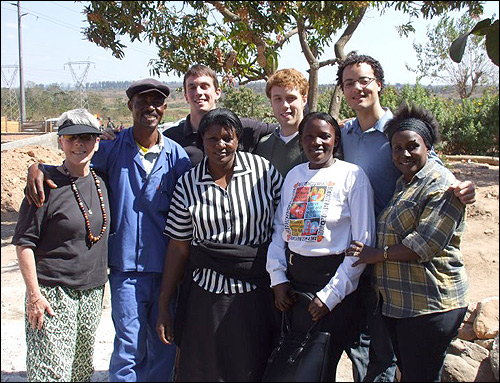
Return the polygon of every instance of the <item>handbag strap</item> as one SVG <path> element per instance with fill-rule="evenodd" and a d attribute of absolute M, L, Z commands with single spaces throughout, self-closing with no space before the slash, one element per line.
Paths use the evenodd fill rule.
<path fill-rule="evenodd" d="M 291 328 L 290 319 L 288 315 L 288 311 L 283 311 L 282 314 L 282 320 L 280 334 L 282 340 L 285 337 L 286 333 L 290 331 Z M 314 294 L 309 292 L 295 291 L 296 294 L 306 299 L 309 303 L 312 302 L 315 296 Z M 306 333 L 306 338 L 309 338 L 310 334 L 317 324 L 323 320 L 323 318 L 319 321 L 317 321 L 312 324 L 309 328 Z"/>
<path fill-rule="evenodd" d="M 303 351 L 310 339 L 312 334 L 312 331 L 317 325 L 321 320 L 313 323 L 307 331 L 300 345 L 288 358 L 288 363 L 293 364 Z"/>
<path fill-rule="evenodd" d="M 273 351 L 268 359 L 268 363 L 270 363 L 274 360 L 282 345 L 285 340 L 287 333 L 290 332 L 290 328 L 291 326 L 287 311 L 282 311 L 282 321 L 281 325 L 280 338 L 277 347 Z M 308 329 L 300 346 L 289 356 L 288 361 L 289 363 L 293 363 L 303 350 L 306 344 L 311 336 L 312 332 L 317 325 L 318 325 L 322 320 L 314 322 Z M 296 291 L 297 294 L 305 298 L 311 302 L 314 298 L 314 294 Z"/>

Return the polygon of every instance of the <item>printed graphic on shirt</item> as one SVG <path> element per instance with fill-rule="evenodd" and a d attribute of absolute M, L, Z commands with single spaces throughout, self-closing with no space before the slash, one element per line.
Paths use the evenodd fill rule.
<path fill-rule="evenodd" d="M 323 238 L 330 198 L 331 197 L 334 184 L 333 182 L 326 183 L 322 182 L 307 182 L 295 184 L 292 194 L 292 198 L 286 210 L 285 223 L 285 229 L 287 233 L 287 241 L 293 240 L 297 241 L 320 242 Z"/>

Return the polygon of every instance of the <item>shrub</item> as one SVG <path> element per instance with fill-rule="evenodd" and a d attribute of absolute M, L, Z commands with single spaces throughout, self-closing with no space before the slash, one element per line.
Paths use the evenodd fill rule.
<path fill-rule="evenodd" d="M 410 104 L 420 105 L 433 113 L 441 126 L 442 141 L 436 148 L 444 154 L 462 154 L 498 156 L 499 152 L 499 96 L 498 89 L 486 89 L 481 97 L 462 99 L 447 98 L 433 93 L 430 88 L 426 88 L 417 83 L 416 85 L 406 85 L 399 89 L 393 86 L 386 86 L 381 95 L 381 104 L 393 111 L 397 109 L 403 100 Z M 318 110 L 327 111 L 332 90 L 320 94 Z M 348 107 L 343 97 L 339 115 L 340 119 L 355 116 L 354 112 Z"/>

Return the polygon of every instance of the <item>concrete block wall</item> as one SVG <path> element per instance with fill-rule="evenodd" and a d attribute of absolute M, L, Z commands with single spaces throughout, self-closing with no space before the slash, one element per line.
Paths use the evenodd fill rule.
<path fill-rule="evenodd" d="M 46 147 L 52 149 L 59 149 L 58 142 L 58 137 L 56 132 L 54 132 L 32 137 L 13 141 L 6 143 L 1 143 L 1 151 L 5 150 L 17 148 L 22 147 L 29 145 L 37 145 Z"/>

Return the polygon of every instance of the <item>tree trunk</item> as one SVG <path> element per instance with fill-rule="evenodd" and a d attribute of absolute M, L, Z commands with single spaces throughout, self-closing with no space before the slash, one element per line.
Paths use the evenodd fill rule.
<path fill-rule="evenodd" d="M 318 96 L 319 89 L 318 80 L 318 74 L 320 66 L 317 57 L 317 52 L 312 50 L 307 41 L 307 32 L 304 26 L 303 20 L 299 19 L 298 18 L 297 23 L 298 35 L 300 44 L 304 55 L 309 65 L 309 84 L 308 99 L 306 107 L 306 113 L 312 112 L 317 110 Z"/>
<path fill-rule="evenodd" d="M 357 28 L 363 18 L 366 11 L 367 7 L 361 8 L 360 14 L 356 17 L 352 23 L 348 25 L 344 32 L 337 42 L 335 43 L 334 48 L 335 55 L 339 63 L 344 60 L 347 56 L 344 52 L 345 46 L 352 36 L 352 35 Z M 342 96 L 342 91 L 339 86 L 335 86 L 330 103 L 329 112 L 334 118 L 338 119 L 341 104 Z"/>
<path fill-rule="evenodd" d="M 318 93 L 319 87 L 318 83 L 319 69 L 314 66 L 310 66 L 309 75 L 309 93 L 307 105 L 307 112 L 312 112 L 317 111 L 318 103 Z"/>
<path fill-rule="evenodd" d="M 342 98 L 343 93 L 341 88 L 340 87 L 340 86 L 335 85 L 333 94 L 332 95 L 330 102 L 329 109 L 329 114 L 333 116 L 338 122 L 339 119 L 339 114 Z"/>

